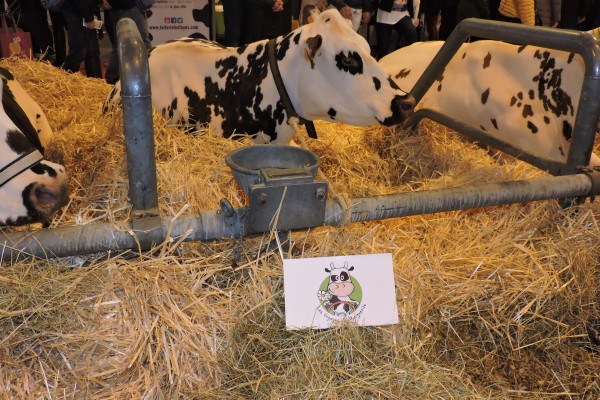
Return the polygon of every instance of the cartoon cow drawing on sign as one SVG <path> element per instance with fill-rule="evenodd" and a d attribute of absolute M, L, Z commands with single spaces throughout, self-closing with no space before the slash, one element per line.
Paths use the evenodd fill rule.
<path fill-rule="evenodd" d="M 333 262 L 330 265 L 331 269 L 325 267 L 325 272 L 330 273 L 327 291 L 317 293 L 319 297 L 322 301 L 322 305 L 328 313 L 335 315 L 337 317 L 343 317 L 354 313 L 359 305 L 358 301 L 353 300 L 350 296 L 353 292 L 355 287 L 351 279 L 350 272 L 354 270 L 353 266 L 348 267 L 348 263 L 346 261 L 343 267 L 336 268 Z"/>

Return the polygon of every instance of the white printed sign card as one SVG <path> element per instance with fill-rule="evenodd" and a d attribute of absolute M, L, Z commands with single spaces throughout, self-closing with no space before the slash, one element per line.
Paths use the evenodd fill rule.
<path fill-rule="evenodd" d="M 392 254 L 356 255 L 283 260 L 286 328 L 290 330 L 306 328 L 323 329 L 347 321 L 363 326 L 398 324 L 398 315 L 395 292 Z"/>

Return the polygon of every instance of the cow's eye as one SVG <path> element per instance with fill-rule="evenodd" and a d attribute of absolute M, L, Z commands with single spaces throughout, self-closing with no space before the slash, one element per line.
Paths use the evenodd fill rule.
<path fill-rule="evenodd" d="M 358 61 L 356 58 L 352 57 L 344 57 L 342 60 L 342 64 L 344 67 L 351 68 L 357 68 L 359 65 Z"/>
<path fill-rule="evenodd" d="M 330 276 L 331 281 L 333 282 L 337 282 L 339 280 L 339 276 L 335 275 L 331 275 L 333 276 Z"/>
<path fill-rule="evenodd" d="M 345 272 L 341 272 L 340 275 L 340 280 L 343 281 L 347 281 L 349 277 L 349 275 Z"/>

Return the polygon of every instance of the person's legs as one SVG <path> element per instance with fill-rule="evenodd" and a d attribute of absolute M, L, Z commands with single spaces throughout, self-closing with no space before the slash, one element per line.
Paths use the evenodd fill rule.
<path fill-rule="evenodd" d="M 407 16 L 398 21 L 394 26 L 394 29 L 399 33 L 403 40 L 403 47 L 408 46 L 418 41 L 418 34 L 414 25 L 411 17 Z"/>
<path fill-rule="evenodd" d="M 65 60 L 66 52 L 66 46 L 65 23 L 63 16 L 58 12 L 51 11 L 49 12 L 51 20 L 54 42 L 55 59 L 53 63 L 54 66 L 58 67 L 62 66 Z"/>
<path fill-rule="evenodd" d="M 375 29 L 377 44 L 377 59 L 380 59 L 389 53 L 391 41 L 391 37 L 393 26 L 388 24 L 379 23 L 375 23 Z"/>
<path fill-rule="evenodd" d="M 222 0 L 224 12 L 225 33 L 226 43 L 227 46 L 238 47 L 241 43 L 241 33 L 243 21 L 243 16 L 244 6 L 242 0 Z"/>
<path fill-rule="evenodd" d="M 91 34 L 96 34 L 95 30 L 88 29 L 82 25 L 82 18 L 71 10 L 64 8 L 62 14 L 65 20 L 68 33 L 68 52 L 65 58 L 63 68 L 69 72 L 79 72 L 81 63 L 84 60 L 86 53 L 88 41 Z"/>
<path fill-rule="evenodd" d="M 98 42 L 97 32 L 92 32 L 88 40 L 84 62 L 86 72 L 86 76 L 91 77 L 98 78 L 102 79 L 102 74 L 100 58 L 99 41 Z"/>

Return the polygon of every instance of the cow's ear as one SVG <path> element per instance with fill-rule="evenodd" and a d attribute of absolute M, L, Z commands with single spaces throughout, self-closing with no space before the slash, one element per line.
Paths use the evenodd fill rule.
<path fill-rule="evenodd" d="M 310 61 L 312 66 L 314 67 L 314 59 L 316 55 L 316 54 L 321 47 L 322 43 L 322 39 L 321 35 L 316 35 L 316 36 L 308 38 L 306 42 L 306 46 L 305 53 L 307 57 Z"/>
<path fill-rule="evenodd" d="M 325 272 L 330 273 L 331 271 L 327 268 L 325 268 Z"/>
<path fill-rule="evenodd" d="M 354 270 L 354 266 L 350 266 L 352 267 L 348 268 L 348 271 L 353 271 Z"/>

